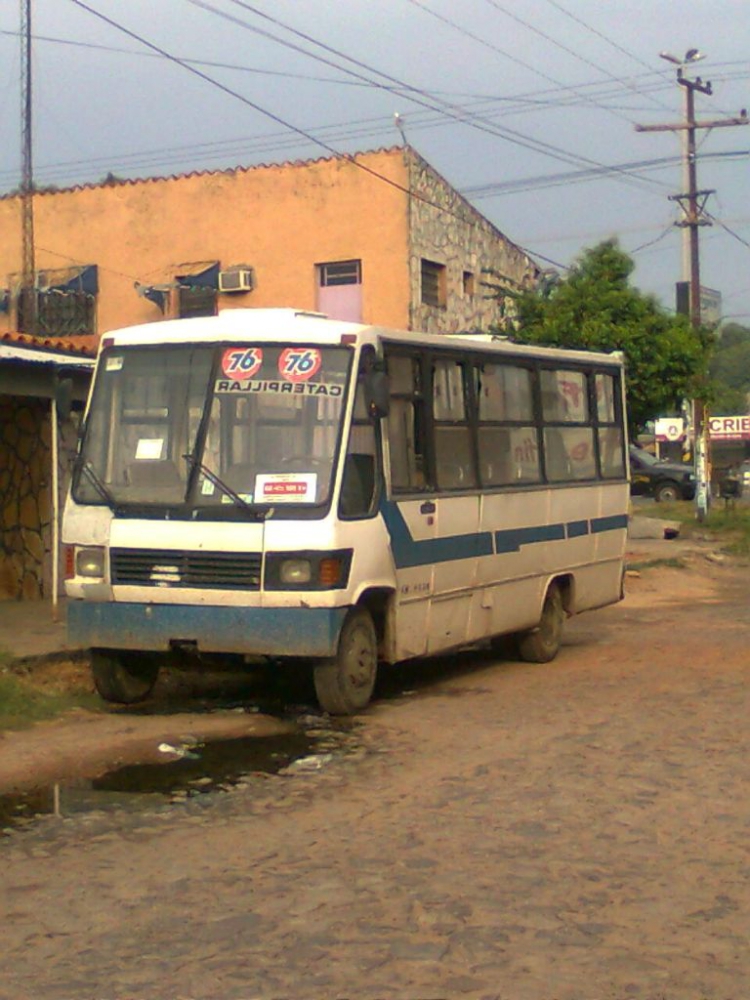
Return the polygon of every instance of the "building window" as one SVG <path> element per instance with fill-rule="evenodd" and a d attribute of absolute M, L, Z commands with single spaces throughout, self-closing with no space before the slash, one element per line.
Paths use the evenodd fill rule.
<path fill-rule="evenodd" d="M 421 262 L 421 300 L 424 305 L 440 308 L 446 308 L 446 284 L 445 275 L 446 269 L 444 265 L 423 258 Z"/>
<path fill-rule="evenodd" d="M 344 261 L 318 264 L 319 282 L 320 287 L 327 287 L 345 285 L 356 285 L 361 284 L 361 260 L 348 260 Z"/>
<path fill-rule="evenodd" d="M 79 267 L 42 271 L 36 275 L 36 289 L 24 288 L 19 293 L 17 301 L 16 325 L 18 331 L 43 336 L 64 337 L 82 335 L 94 335 L 96 331 L 96 305 L 98 290 L 98 270 L 96 264 Z"/>
<path fill-rule="evenodd" d="M 332 319 L 358 323 L 362 321 L 362 268 L 361 260 L 339 261 L 316 264 L 317 285 L 316 292 L 316 309 Z"/>
<path fill-rule="evenodd" d="M 217 294 L 216 289 L 208 287 L 200 287 L 180 286 L 178 290 L 179 295 L 178 302 L 178 318 L 187 318 L 213 316 L 217 311 Z"/>
<path fill-rule="evenodd" d="M 196 269 L 190 272 L 177 275 L 178 291 L 177 312 L 178 318 L 187 318 L 211 316 L 217 314 L 217 299 L 218 279 L 220 267 L 219 263 L 215 262 L 206 267 L 204 263 L 198 266 L 193 265 Z"/>
<path fill-rule="evenodd" d="M 473 296 L 475 293 L 475 276 L 473 272 L 467 271 L 463 271 L 463 290 L 464 296 Z"/>

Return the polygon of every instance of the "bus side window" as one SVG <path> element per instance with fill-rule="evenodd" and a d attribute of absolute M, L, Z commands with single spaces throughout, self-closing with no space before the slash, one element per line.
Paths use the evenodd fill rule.
<path fill-rule="evenodd" d="M 422 388 L 420 362 L 416 356 L 390 354 L 387 359 L 391 396 L 389 414 L 387 419 L 390 459 L 391 486 L 396 492 L 423 491 L 428 488 L 426 469 L 426 437 L 425 404 Z"/>
<path fill-rule="evenodd" d="M 432 412 L 437 485 L 440 490 L 469 489 L 477 486 L 472 449 L 472 429 L 468 419 L 468 407 L 463 362 L 450 359 L 436 359 L 432 368 Z"/>

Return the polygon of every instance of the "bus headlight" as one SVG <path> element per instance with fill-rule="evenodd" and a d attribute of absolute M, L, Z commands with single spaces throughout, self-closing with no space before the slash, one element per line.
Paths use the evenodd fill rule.
<path fill-rule="evenodd" d="M 265 590 L 321 590 L 344 589 L 348 584 L 352 555 L 352 549 L 316 552 L 309 551 L 282 553 L 268 553 L 265 562 L 264 585 Z"/>
<path fill-rule="evenodd" d="M 76 575 L 89 578 L 104 578 L 105 551 L 102 547 L 88 547 L 76 550 L 75 563 L 75 569 Z"/>
<path fill-rule="evenodd" d="M 312 573 L 310 561 L 305 559 L 288 559 L 281 562 L 279 569 L 279 574 L 280 582 L 287 585 L 305 585 L 311 581 Z"/>

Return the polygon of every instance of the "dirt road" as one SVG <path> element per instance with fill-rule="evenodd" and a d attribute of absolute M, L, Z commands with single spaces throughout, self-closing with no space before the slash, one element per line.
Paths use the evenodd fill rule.
<path fill-rule="evenodd" d="M 255 779 L 234 793 L 195 799 L 165 812 L 100 814 L 46 822 L 2 840 L 0 998 L 47 1000 L 250 1000 L 254 998 L 507 998 L 511 1000 L 699 1000 L 740 1000 L 750 979 L 750 780 L 748 776 L 748 568 L 691 555 L 687 569 L 645 569 L 623 604 L 570 621 L 565 648 L 550 665 L 495 664 L 487 654 L 470 653 L 432 666 L 423 685 L 409 672 L 401 691 L 378 702 L 361 720 L 360 750 L 315 773 Z"/>

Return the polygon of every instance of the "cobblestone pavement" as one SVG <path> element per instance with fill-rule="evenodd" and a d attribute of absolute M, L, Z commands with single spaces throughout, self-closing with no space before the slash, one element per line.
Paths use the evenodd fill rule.
<path fill-rule="evenodd" d="M 750 781 L 748 777 L 748 571 L 707 564 L 689 575 L 669 568 L 634 581 L 635 593 L 624 604 L 573 620 L 560 658 L 553 665 L 493 664 L 487 653 L 448 658 L 420 674 L 407 670 L 400 694 L 385 697 L 361 720 L 356 748 L 317 773 L 251 779 L 235 793 L 192 799 L 178 807 L 47 820 L 0 841 L 1 1000 L 235 1000 L 257 998 L 506 998 L 510 1000 L 736 1000 L 747 995 L 750 978 Z"/>

